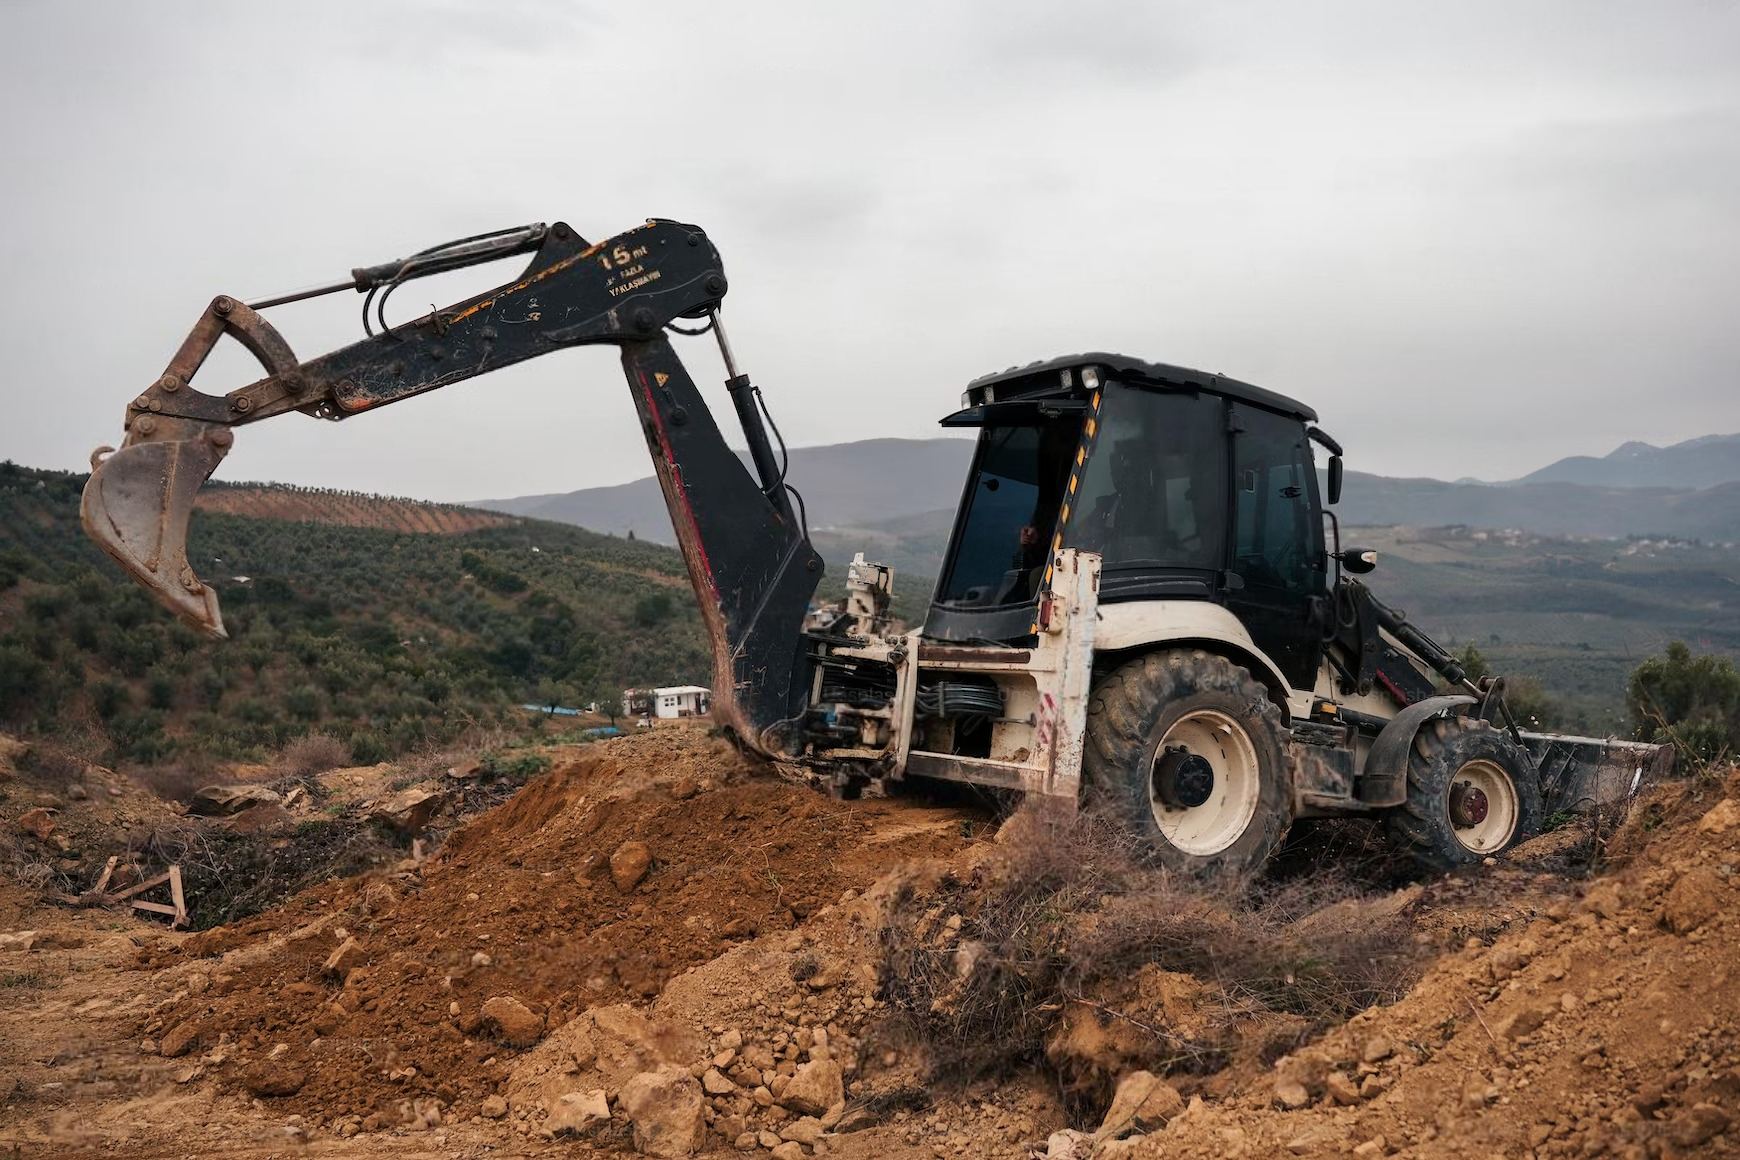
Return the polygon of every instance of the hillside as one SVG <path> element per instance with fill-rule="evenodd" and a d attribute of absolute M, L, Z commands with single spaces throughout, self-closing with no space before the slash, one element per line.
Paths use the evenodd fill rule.
<path fill-rule="evenodd" d="M 1740 480 L 1740 434 L 1704 436 L 1663 448 L 1640 442 L 1627 442 L 1604 457 L 1570 456 L 1522 477 L 1517 483 L 1559 482 L 1607 487 L 1700 489 Z"/>
<path fill-rule="evenodd" d="M 323 489 L 302 488 L 279 484 L 226 484 L 209 482 L 195 500 L 198 509 L 254 518 L 375 528 L 408 533 L 455 534 L 513 523 L 513 519 L 501 514 L 458 505 Z"/>
<path fill-rule="evenodd" d="M 193 520 L 189 551 L 220 594 L 232 640 L 206 642 L 162 612 L 82 535 L 76 509 L 85 476 L 0 464 L 0 725 L 76 741 L 92 758 L 140 764 L 163 761 L 179 750 L 206 757 L 252 760 L 306 732 L 327 732 L 347 743 L 358 762 L 373 761 L 477 727 L 522 720 L 516 705 L 553 694 L 565 702 L 613 698 L 626 686 L 707 681 L 711 664 L 680 556 L 673 550 L 538 521 L 515 520 L 446 535 L 400 530 L 441 516 L 407 501 L 385 501 L 367 518 L 379 526 L 342 526 L 203 510 Z M 290 492 L 284 503 L 242 490 L 243 510 L 306 512 L 314 497 Z"/>
<path fill-rule="evenodd" d="M 1740 657 L 1740 551 L 1664 539 L 1615 542 L 1482 532 L 1465 527 L 1346 529 L 1343 542 L 1379 549 L 1379 566 L 1368 582 L 1382 598 L 1406 610 L 1410 619 L 1447 646 L 1476 645 L 1500 672 L 1534 677 L 1558 704 L 1554 725 L 1601 734 L 1626 731 L 1622 694 L 1628 674 L 1644 659 L 1678 638 L 1699 651 Z"/>

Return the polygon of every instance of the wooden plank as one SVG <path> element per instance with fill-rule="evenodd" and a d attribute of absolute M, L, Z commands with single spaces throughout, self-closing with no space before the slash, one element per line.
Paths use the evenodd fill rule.
<path fill-rule="evenodd" d="M 168 872 L 172 897 L 175 909 L 175 920 L 171 925 L 171 929 L 183 925 L 187 925 L 189 920 L 183 887 L 181 872 L 179 865 L 171 865 Z"/>
<path fill-rule="evenodd" d="M 118 864 L 118 855 L 111 855 L 108 859 L 99 879 L 93 888 L 93 892 L 99 894 L 103 893 L 112 875 Z"/>
<path fill-rule="evenodd" d="M 111 896 L 111 901 L 124 901 L 146 890 L 168 882 L 170 878 L 168 871 L 127 890 Z"/>
<path fill-rule="evenodd" d="M 173 916 L 177 914 L 176 908 L 167 904 L 135 900 L 128 904 L 133 908 Z"/>

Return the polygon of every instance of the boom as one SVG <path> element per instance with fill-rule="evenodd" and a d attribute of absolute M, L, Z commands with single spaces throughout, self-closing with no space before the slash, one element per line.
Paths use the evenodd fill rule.
<path fill-rule="evenodd" d="M 803 712 L 810 673 L 800 628 L 823 566 L 794 510 L 763 421 L 759 390 L 735 367 L 717 317 L 727 284 L 718 252 L 699 227 L 654 220 L 606 241 L 590 245 L 565 224 L 528 226 L 433 248 L 409 259 L 354 270 L 351 281 L 248 305 L 226 296 L 214 298 L 163 373 L 128 405 L 121 449 L 97 448 L 80 510 L 86 532 L 138 582 L 191 626 L 213 637 L 226 636 L 216 593 L 198 578 L 185 553 L 194 495 L 234 444 L 234 427 L 293 411 L 336 421 L 567 347 L 615 344 L 712 643 L 716 716 L 758 749 L 766 730 Z M 405 280 L 527 252 L 534 256 L 516 281 L 401 325 L 372 331 L 367 311 Z M 364 308 L 369 338 L 301 363 L 260 311 L 272 305 L 345 289 L 369 293 Z M 729 392 L 756 469 L 754 478 L 731 451 L 665 331 L 693 334 L 714 330 L 727 364 Z M 191 380 L 225 334 L 241 342 L 261 362 L 265 377 L 220 397 L 194 390 Z M 681 331 L 679 319 L 705 319 L 699 330 Z"/>

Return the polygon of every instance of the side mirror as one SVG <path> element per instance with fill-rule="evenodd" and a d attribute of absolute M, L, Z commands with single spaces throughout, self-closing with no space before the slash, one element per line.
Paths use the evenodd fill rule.
<path fill-rule="evenodd" d="M 1338 504 L 1341 498 L 1344 472 L 1342 455 L 1336 454 L 1330 457 L 1327 468 L 1327 500 L 1330 505 Z"/>
<path fill-rule="evenodd" d="M 1333 554 L 1346 572 L 1357 575 L 1367 574 L 1374 570 L 1378 561 L 1378 553 L 1375 549 L 1348 548 Z"/>

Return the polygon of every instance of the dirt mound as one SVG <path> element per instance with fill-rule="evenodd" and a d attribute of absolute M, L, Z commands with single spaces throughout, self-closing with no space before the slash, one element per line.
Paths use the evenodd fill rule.
<path fill-rule="evenodd" d="M 1664 787 L 1638 806 L 1609 848 L 1623 861 L 1619 870 L 1521 920 L 1489 944 L 1475 936 L 1461 952 L 1444 957 L 1396 1006 L 1368 1011 L 1278 1064 L 1272 1074 L 1246 1073 L 1219 1105 L 1204 1105 L 1118 1155 L 1147 1158 L 1346 1154 L 1379 1156 L 1401 1149 L 1414 1156 L 1617 1156 L 1658 1158 L 1734 1154 L 1740 1108 L 1740 931 L 1734 875 L 1740 866 L 1740 777 L 1724 787 L 1679 783 Z M 1504 895 L 1487 896 L 1488 910 L 1506 908 Z"/>
<path fill-rule="evenodd" d="M 138 1028 L 139 1035 L 173 1043 L 192 1058 L 227 1043 L 207 1066 L 225 1091 L 273 1085 L 291 1110 L 395 1124 L 418 1100 L 436 1099 L 459 1116 L 475 1115 L 501 1087 L 517 1052 L 587 1009 L 656 997 L 674 975 L 719 956 L 738 940 L 792 928 L 851 889 L 862 889 L 892 860 L 953 850 L 964 840 L 961 823 L 945 811 L 883 845 L 865 839 L 889 814 L 911 811 L 898 803 L 835 803 L 807 788 L 753 775 L 725 747 L 691 729 L 564 753 L 555 768 L 497 809 L 453 833 L 439 856 L 392 873 L 330 883 L 239 929 L 208 932 L 185 944 L 183 957 L 207 956 L 172 970 L 186 995 Z M 611 855 L 638 842 L 647 853 L 638 873 L 625 878 Z"/>
<path fill-rule="evenodd" d="M 1739 780 L 1676 782 L 1650 790 L 1616 834 L 1550 834 L 1485 866 L 1396 888 L 1385 876 L 1337 895 L 1332 874 L 1279 873 L 1248 899 L 1217 898 L 1034 829 L 1030 814 L 988 842 L 988 815 L 921 802 L 837 802 L 748 766 L 701 729 L 677 727 L 554 752 L 551 771 L 452 833 L 437 856 L 321 886 L 250 922 L 186 937 L 92 913 L 34 910 L 16 889 L 0 889 L 0 910 L 21 920 L 0 945 L 0 1068 L 11 1075 L 0 1145 L 101 1147 L 131 1155 L 265 1153 L 297 1140 L 358 1155 L 523 1153 L 695 1146 L 699 1154 L 871 1158 L 1409 1156 L 1413 1158 L 1732 1155 L 1740 1110 Z M 993 1058 L 958 1051 L 983 1042 L 986 1027 L 1007 1040 Z M 1390 1004 L 1395 960 L 1419 978 Z M 363 770 L 353 789 L 376 795 L 378 774 Z"/>

